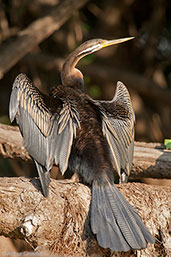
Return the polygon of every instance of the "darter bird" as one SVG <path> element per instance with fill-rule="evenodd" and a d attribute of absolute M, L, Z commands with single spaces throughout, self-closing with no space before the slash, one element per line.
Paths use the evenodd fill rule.
<path fill-rule="evenodd" d="M 79 46 L 74 52 L 70 54 L 64 63 L 61 73 L 61 84 L 52 89 L 48 96 L 40 92 L 32 83 L 25 74 L 19 74 L 16 78 L 13 85 L 10 101 L 9 114 L 11 122 L 16 119 L 22 135 L 25 147 L 36 164 L 44 196 L 47 197 L 50 180 L 50 176 L 49 172 L 55 162 L 59 167 L 63 175 L 67 169 L 77 173 L 84 183 L 91 186 L 91 191 L 90 220 L 92 232 L 96 235 L 98 243 L 102 248 L 109 248 L 113 251 L 127 251 L 131 249 L 139 249 L 147 247 L 147 243 L 154 243 L 154 239 L 143 223 L 133 207 L 129 204 L 121 193 L 114 184 L 114 172 L 118 173 L 122 182 L 130 172 L 133 156 L 134 134 L 134 114 L 129 94 L 127 89 L 122 82 L 118 82 L 115 94 L 111 101 L 95 101 L 91 97 L 84 93 L 84 82 L 82 73 L 75 67 L 80 59 L 105 47 L 124 42 L 133 38 L 122 38 L 124 39 L 109 40 L 95 39 L 87 41 Z"/>

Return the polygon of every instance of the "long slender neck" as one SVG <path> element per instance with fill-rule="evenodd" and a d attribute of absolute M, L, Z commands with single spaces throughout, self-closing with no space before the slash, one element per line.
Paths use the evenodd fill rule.
<path fill-rule="evenodd" d="M 62 68 L 61 75 L 62 84 L 65 86 L 69 86 L 74 88 L 78 88 L 82 90 L 84 89 L 84 82 L 82 73 L 76 68 L 75 67 L 80 59 L 85 55 L 79 55 L 79 49 L 77 49 L 69 55 L 65 61 Z"/>

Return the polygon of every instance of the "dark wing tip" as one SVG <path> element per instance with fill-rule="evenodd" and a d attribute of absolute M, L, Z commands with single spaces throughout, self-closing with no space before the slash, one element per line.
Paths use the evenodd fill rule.
<path fill-rule="evenodd" d="M 124 96 L 125 98 L 127 95 L 127 98 L 128 96 L 130 101 L 130 96 L 127 88 L 123 82 L 119 81 L 117 83 L 116 93 L 115 94 L 117 93 Z"/>
<path fill-rule="evenodd" d="M 49 188 L 48 187 L 46 188 L 42 188 L 42 192 L 45 198 L 48 198 L 49 194 Z"/>
<path fill-rule="evenodd" d="M 20 80 L 24 79 L 28 79 L 27 75 L 25 73 L 21 73 L 17 75 L 15 79 L 15 80 L 18 79 L 22 79 Z"/>
<path fill-rule="evenodd" d="M 117 84 L 115 94 L 113 98 L 112 102 L 115 102 L 116 105 L 118 102 L 120 106 L 121 104 L 124 108 L 129 110 L 129 114 L 130 114 L 132 118 L 134 115 L 132 104 L 131 100 L 130 95 L 126 86 L 120 81 L 118 81 Z"/>
<path fill-rule="evenodd" d="M 21 73 L 17 75 L 14 81 L 13 85 L 13 89 L 16 87 L 18 87 L 22 84 L 20 83 L 26 81 L 30 82 L 29 78 L 25 75 L 27 74 Z"/>
<path fill-rule="evenodd" d="M 46 167 L 44 167 L 38 163 L 38 162 L 34 160 L 38 171 L 39 176 L 42 189 L 43 196 L 44 195 L 47 199 L 49 192 L 50 176 L 49 170 L 48 172 L 45 168 Z"/>

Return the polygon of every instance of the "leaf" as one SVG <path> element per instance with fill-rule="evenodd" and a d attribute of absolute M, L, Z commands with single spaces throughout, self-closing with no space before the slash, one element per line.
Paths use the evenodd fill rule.
<path fill-rule="evenodd" d="M 164 142 L 165 145 L 167 150 L 171 150 L 171 139 L 165 139 Z"/>

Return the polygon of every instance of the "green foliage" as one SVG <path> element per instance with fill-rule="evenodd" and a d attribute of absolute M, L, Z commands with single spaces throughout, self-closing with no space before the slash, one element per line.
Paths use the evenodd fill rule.
<path fill-rule="evenodd" d="M 83 23 L 82 26 L 82 30 L 85 32 L 87 32 L 91 30 L 91 28 L 89 24 L 85 23 Z"/>
<path fill-rule="evenodd" d="M 90 84 L 90 77 L 88 76 L 84 76 L 84 81 L 85 85 Z"/>
<path fill-rule="evenodd" d="M 1 116 L 0 117 L 0 123 L 7 124 L 7 125 L 11 125 L 11 123 L 8 116 L 7 115 L 3 115 Z"/>
<path fill-rule="evenodd" d="M 95 61 L 96 57 L 94 54 L 89 54 L 91 55 L 86 56 L 82 59 L 80 60 L 80 64 L 83 65 L 87 65 L 93 63 Z"/>
<path fill-rule="evenodd" d="M 164 142 L 165 145 L 167 150 L 171 150 L 171 139 L 165 139 Z"/>
<path fill-rule="evenodd" d="M 88 94 L 93 98 L 100 98 L 101 94 L 101 92 L 100 88 L 96 85 L 91 85 L 91 86 L 88 91 Z"/>

